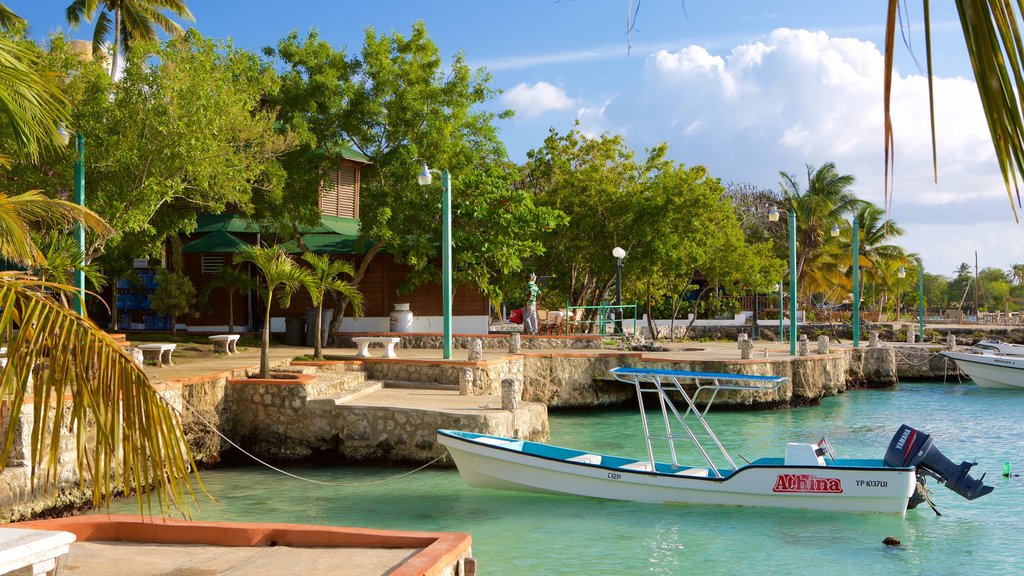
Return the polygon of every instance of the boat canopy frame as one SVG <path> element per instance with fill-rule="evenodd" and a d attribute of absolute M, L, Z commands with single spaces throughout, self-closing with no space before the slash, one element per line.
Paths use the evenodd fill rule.
<path fill-rule="evenodd" d="M 705 417 L 720 391 L 728 390 L 758 392 L 775 390 L 788 381 L 786 377 L 638 368 L 618 367 L 609 371 L 616 380 L 635 385 L 650 466 L 652 470 L 657 469 L 651 440 L 663 440 L 667 441 L 674 469 L 680 467 L 677 456 L 675 442 L 679 439 L 689 439 L 702 454 L 709 467 L 710 472 L 717 478 L 724 477 L 687 421 L 688 416 L 693 415 L 721 453 L 733 471 L 738 469 L 731 456 L 707 422 Z M 643 400 L 645 394 L 657 394 L 666 432 L 665 436 L 651 435 Z M 667 393 L 674 392 L 680 395 L 687 405 L 682 414 Z M 685 431 L 685 435 L 674 433 L 669 416 L 669 411 Z M 705 391 L 709 396 L 702 411 L 697 405 L 698 399 Z M 689 394 L 683 386 L 683 382 L 692 382 L 695 386 L 693 394 Z"/>

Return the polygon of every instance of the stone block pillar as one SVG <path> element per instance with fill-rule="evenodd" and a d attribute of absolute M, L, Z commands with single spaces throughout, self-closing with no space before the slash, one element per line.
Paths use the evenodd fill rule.
<path fill-rule="evenodd" d="M 879 332 L 875 331 L 869 331 L 868 334 L 868 339 L 869 339 L 867 347 L 872 348 L 876 347 L 880 347 L 879 336 Z"/>
<path fill-rule="evenodd" d="M 916 335 L 916 330 L 912 328 L 908 328 L 906 342 L 909 343 L 913 343 L 917 340 Z"/>
<path fill-rule="evenodd" d="M 520 398 L 520 391 L 515 380 L 510 378 L 501 380 L 501 390 L 502 410 L 514 410 L 518 409 Z"/>
<path fill-rule="evenodd" d="M 744 347 L 744 342 L 749 342 L 748 334 L 744 333 L 739 333 L 737 341 L 738 345 L 738 349 L 742 351 Z"/>
<path fill-rule="evenodd" d="M 946 348 L 949 350 L 955 350 L 956 346 L 956 335 L 950 332 L 947 336 L 947 341 Z"/>
<path fill-rule="evenodd" d="M 464 396 L 473 395 L 473 384 L 474 378 L 473 371 L 468 368 L 461 368 L 459 375 L 459 393 Z"/>
<path fill-rule="evenodd" d="M 482 340 L 479 338 L 474 338 L 471 343 L 470 349 L 468 355 L 468 361 L 481 361 L 483 353 Z"/>
<path fill-rule="evenodd" d="M 806 334 L 801 334 L 799 338 L 798 345 L 798 355 L 805 356 L 809 354 L 809 344 L 808 339 Z"/>
<path fill-rule="evenodd" d="M 511 333 L 509 340 L 509 354 L 519 354 L 521 349 L 521 337 L 520 333 Z"/>
<path fill-rule="evenodd" d="M 817 354 L 829 354 L 830 341 L 829 337 L 825 335 L 818 336 L 817 347 Z"/>
<path fill-rule="evenodd" d="M 739 342 L 739 346 L 742 359 L 747 359 L 751 358 L 752 354 L 753 346 L 753 341 L 747 338 L 740 337 Z M 741 336 L 746 336 L 745 334 L 741 334 Z"/>

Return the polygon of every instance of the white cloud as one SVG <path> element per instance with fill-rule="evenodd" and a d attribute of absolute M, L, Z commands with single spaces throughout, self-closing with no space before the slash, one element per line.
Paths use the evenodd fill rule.
<path fill-rule="evenodd" d="M 549 83 L 541 81 L 531 85 L 522 82 L 502 95 L 502 104 L 516 111 L 517 115 L 527 118 L 534 118 L 552 110 L 561 110 L 572 109 L 575 105 L 575 101 L 567 96 L 564 90 Z"/>
<path fill-rule="evenodd" d="M 884 178 L 882 86 L 883 55 L 873 43 L 851 38 L 835 38 L 822 33 L 779 28 L 766 37 L 717 55 L 699 46 L 652 52 L 646 59 L 642 83 L 632 91 L 618 95 L 603 106 L 601 115 L 579 115 L 581 126 L 587 132 L 609 131 L 624 134 L 636 150 L 664 141 L 670 144 L 672 156 L 688 165 L 703 164 L 725 182 L 746 182 L 769 188 L 777 188 L 779 170 L 802 176 L 806 164 L 817 166 L 832 160 L 841 172 L 856 176 L 855 192 L 864 199 L 883 204 Z M 892 102 L 895 142 L 893 217 L 909 231 L 902 244 L 923 254 L 925 261 L 945 259 L 958 263 L 974 255 L 963 253 L 972 241 L 970 223 L 988 222 L 983 228 L 1019 232 L 1013 222 L 974 82 L 959 78 L 935 78 L 939 183 L 933 179 L 927 79 L 919 74 L 897 74 L 893 77 Z M 957 241 L 937 241 L 943 224 L 956 226 Z M 995 249 L 996 245 L 979 236 L 976 243 Z M 962 210 L 973 205 L 990 207 L 986 210 Z"/>

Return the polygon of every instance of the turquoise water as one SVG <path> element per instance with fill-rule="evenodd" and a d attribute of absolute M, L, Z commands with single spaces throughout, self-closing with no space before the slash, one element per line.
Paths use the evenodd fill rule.
<path fill-rule="evenodd" d="M 193 518 L 206 520 L 332 524 L 391 529 L 470 532 L 482 574 L 520 575 L 545 574 L 729 574 L 860 575 L 877 574 L 940 575 L 1020 573 L 1024 568 L 1024 478 L 1002 478 L 1002 462 L 1011 461 L 1016 471 L 1024 474 L 1024 436 L 1020 428 L 1024 393 L 982 389 L 972 385 L 901 384 L 894 390 L 854 391 L 822 401 L 821 406 L 774 412 L 712 412 L 708 418 L 734 457 L 782 456 L 786 441 L 813 441 L 827 433 L 839 457 L 881 457 L 893 433 L 903 421 L 933 435 L 937 446 L 952 460 L 978 460 L 974 476 L 987 472 L 986 481 L 997 490 L 973 503 L 930 481 L 940 518 L 925 505 L 900 516 L 725 507 L 642 504 L 472 489 L 464 485 L 455 470 L 427 469 L 394 481 L 364 485 L 403 473 L 402 469 L 353 467 L 289 470 L 318 481 L 359 486 L 321 486 L 255 467 L 203 472 L 203 480 L 218 502 L 204 502 Z M 606 453 L 645 456 L 636 411 L 592 410 L 551 416 L 552 443 Z M 880 543 L 887 535 L 899 538 L 904 546 L 892 549 Z M 114 511 L 135 512 L 134 500 L 115 503 Z"/>

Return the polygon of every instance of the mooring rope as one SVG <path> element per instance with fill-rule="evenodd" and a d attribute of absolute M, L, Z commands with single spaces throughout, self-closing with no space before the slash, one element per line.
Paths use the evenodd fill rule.
<path fill-rule="evenodd" d="M 273 465 L 261 459 L 243 448 L 225 435 L 210 422 L 202 416 L 198 409 L 193 406 L 179 393 L 182 405 L 188 407 L 197 418 L 218 436 L 246 456 L 259 464 L 276 472 L 295 479 L 318 485 L 341 487 L 355 487 L 382 484 L 400 479 L 422 470 L 441 460 L 443 456 L 434 459 L 419 467 L 404 473 L 384 479 L 364 482 L 357 482 L 349 483 L 324 481 L 306 477 L 289 472 Z M 170 384 L 162 378 L 151 375 L 151 378 L 156 380 L 162 384 L 166 390 L 170 391 Z M 183 419 L 185 415 L 180 411 L 171 406 Z"/>

